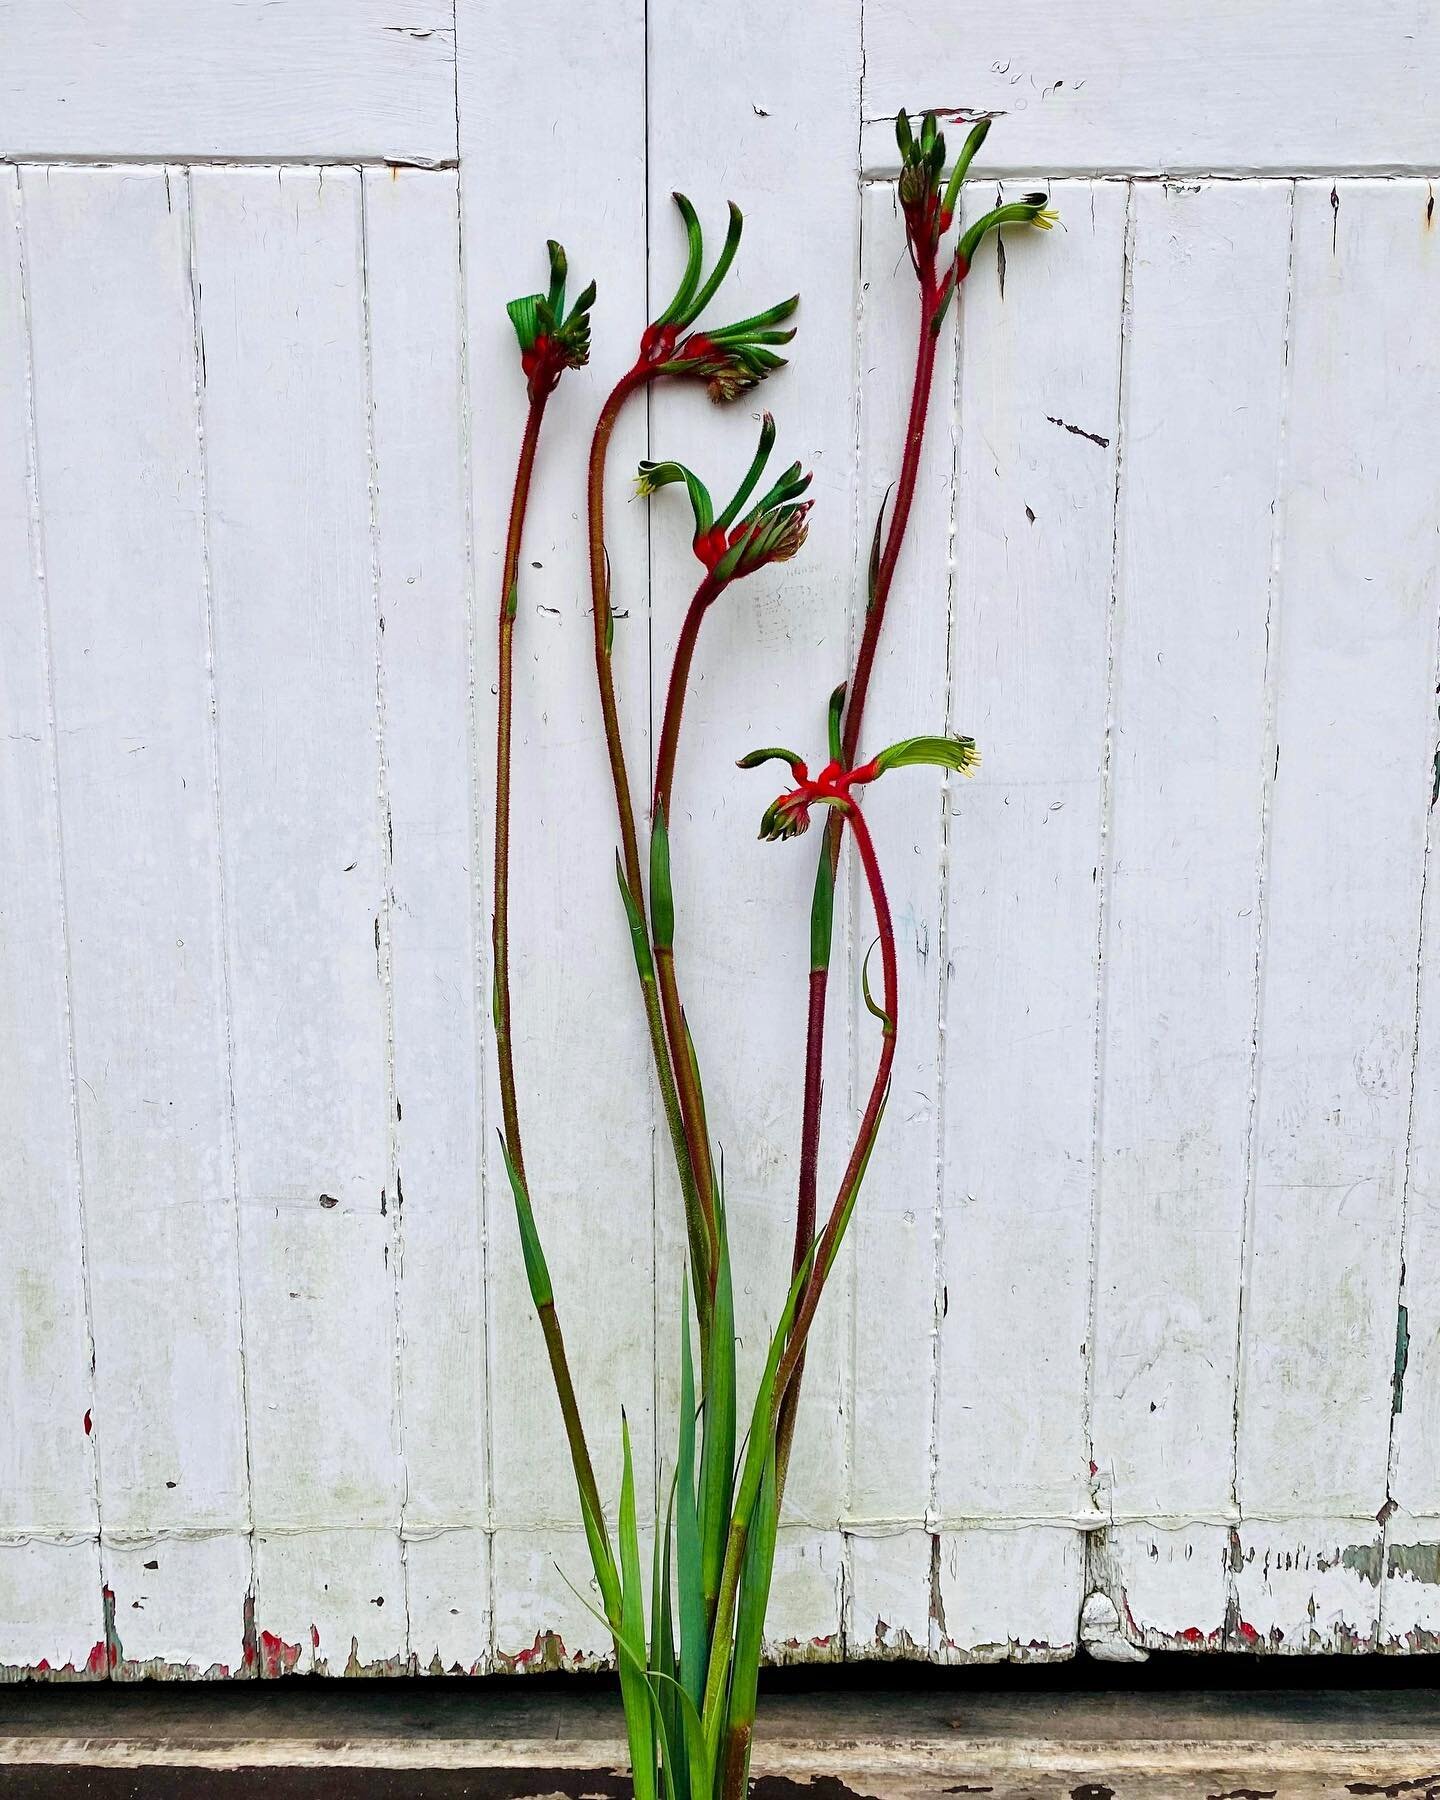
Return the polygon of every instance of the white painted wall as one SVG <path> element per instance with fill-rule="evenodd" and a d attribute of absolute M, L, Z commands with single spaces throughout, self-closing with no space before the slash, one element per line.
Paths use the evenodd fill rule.
<path fill-rule="evenodd" d="M 814 741 L 855 630 L 857 571 L 898 453 L 911 329 L 889 120 L 900 105 L 996 110 L 985 174 L 1052 179 L 1065 230 L 986 250 L 943 347 L 926 465 L 871 714 L 875 738 L 947 724 L 976 734 L 986 761 L 975 783 L 897 777 L 872 804 L 901 931 L 906 1031 L 882 1144 L 812 1359 L 770 1624 L 776 1655 L 1066 1656 L 1088 1592 L 1109 1594 L 1133 1642 L 1310 1650 L 1440 1644 L 1440 937 L 1426 904 L 1437 746 L 1440 222 L 1432 220 L 1440 34 L 1432 0 L 1152 8 L 1143 19 L 1016 0 L 828 0 L 814 8 L 459 3 L 0 0 L 0 1481 L 0 1665 L 101 1675 L 522 1666 L 604 1647 L 558 1570 L 584 1572 L 568 1470 L 496 1158 L 485 951 L 493 591 L 523 398 L 502 301 L 537 280 L 547 233 L 601 282 L 593 369 L 564 383 L 548 422 L 519 610 L 515 981 L 532 1178 L 602 1467 L 613 1488 L 621 1401 L 643 1442 L 672 1414 L 680 1231 L 633 1005 L 591 671 L 579 517 L 588 424 L 678 258 L 669 189 L 749 215 L 735 288 L 758 303 L 803 290 L 795 364 L 767 388 L 784 450 L 816 468 L 814 533 L 801 561 L 736 591 L 703 639 L 674 832 L 691 1003 L 727 1173 L 748 1352 L 778 1302 L 795 1178 L 809 856 L 753 841 L 761 794 L 730 765 L 754 741 Z M 626 474 L 646 451 L 686 455 L 723 486 L 750 453 L 748 422 L 666 389 L 627 415 L 612 458 L 618 656 L 636 765 L 688 578 L 683 508 L 626 506 Z M 857 921 L 828 1089 L 837 1133 L 871 1047 L 856 1004 Z"/>

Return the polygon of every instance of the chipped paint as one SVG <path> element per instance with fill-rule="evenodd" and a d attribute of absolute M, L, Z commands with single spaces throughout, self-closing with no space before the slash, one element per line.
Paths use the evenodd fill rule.
<path fill-rule="evenodd" d="M 266 1630 L 260 1630 L 258 1637 L 259 1667 L 262 1678 L 273 1679 L 292 1674 L 295 1670 L 301 1654 L 301 1645 L 288 1643 L 280 1637 Z"/>
<path fill-rule="evenodd" d="M 1402 1577 L 1427 1584 L 1440 1584 L 1440 1542 L 1389 1545 L 1386 1558 L 1386 1576 L 1391 1579 Z"/>
<path fill-rule="evenodd" d="M 1358 1576 L 1373 1586 L 1378 1586 L 1381 1577 L 1382 1559 L 1381 1545 L 1378 1541 L 1373 1543 L 1347 1546 L 1342 1550 L 1340 1561 L 1342 1567 Z M 1317 1565 L 1323 1569 L 1327 1566 L 1317 1558 Z"/>
<path fill-rule="evenodd" d="M 1394 1367 L 1392 1382 L 1392 1413 L 1397 1416 L 1403 1412 L 1404 1386 L 1409 1357 L 1409 1337 L 1408 1308 L 1403 1302 L 1398 1306 Z"/>

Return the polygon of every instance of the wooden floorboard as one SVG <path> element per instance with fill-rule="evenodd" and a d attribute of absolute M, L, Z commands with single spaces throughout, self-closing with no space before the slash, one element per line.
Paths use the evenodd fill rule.
<path fill-rule="evenodd" d="M 982 1794 L 1006 1800 L 1347 1800 L 1357 1796 L 1440 1800 L 1440 1696 L 1418 1687 L 1388 1690 L 1270 1689 L 1151 1692 L 1010 1691 L 933 1687 L 776 1694 L 764 1705 L 755 1761 L 754 1800 L 919 1800 L 919 1796 Z M 9 1689 L 0 1692 L 0 1792 L 9 1798 L 85 1795 L 100 1800 L 197 1800 L 243 1793 L 307 1800 L 333 1795 L 365 1800 L 625 1800 L 619 1709 L 605 1686 L 527 1692 L 493 1684 L 459 1687 L 295 1684 L 271 1688 Z"/>

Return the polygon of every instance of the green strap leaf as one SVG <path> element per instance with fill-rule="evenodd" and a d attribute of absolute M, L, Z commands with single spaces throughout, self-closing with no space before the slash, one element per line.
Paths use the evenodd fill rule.
<path fill-rule="evenodd" d="M 876 947 L 877 939 L 868 946 L 863 959 L 861 973 L 862 993 L 867 1010 L 880 1021 L 887 1031 L 894 1031 L 894 1022 L 889 1013 L 874 1000 L 868 978 L 868 970 L 870 957 Z"/>
<path fill-rule="evenodd" d="M 835 880 L 827 844 L 822 844 L 817 869 L 810 919 L 810 969 L 813 974 L 829 968 L 833 936 L 833 901 Z"/>
<path fill-rule="evenodd" d="M 767 1360 L 756 1393 L 741 1473 L 736 1485 L 730 1524 L 730 1532 L 739 1532 L 741 1545 L 747 1547 L 767 1458 L 773 1455 L 774 1437 L 772 1426 L 774 1392 L 779 1365 L 791 1332 L 800 1297 L 810 1277 L 817 1246 L 813 1241 L 792 1281 L 768 1350 Z M 717 1754 L 726 1701 L 724 1671 L 712 1653 L 703 1710 L 708 1749 L 713 1762 Z M 733 1620 L 716 1618 L 712 1633 L 717 1644 L 728 1639 Z"/>
<path fill-rule="evenodd" d="M 840 761 L 842 754 L 842 721 L 847 684 L 842 682 L 832 692 L 829 698 L 827 710 L 827 731 L 829 754 L 832 761 Z"/>
<path fill-rule="evenodd" d="M 615 853 L 616 875 L 626 913 L 637 968 L 642 981 L 653 981 L 655 977 L 654 964 L 643 915 L 627 883 L 619 851 Z"/>
<path fill-rule="evenodd" d="M 690 1291 L 688 1273 L 682 1277 L 680 1413 L 676 1492 L 676 1548 L 678 1603 L 680 1630 L 680 1674 L 683 1688 L 697 1707 L 703 1695 L 708 1656 L 705 1601 L 702 1584 L 700 1526 L 696 1495 L 696 1402 L 690 1328 Z"/>
<path fill-rule="evenodd" d="M 703 1429 L 700 1476 L 699 1519 L 701 1538 L 701 1582 L 708 1620 L 719 1591 L 733 1496 L 736 1431 L 736 1370 L 733 1296 L 725 1210 L 717 1200 L 718 1256 L 707 1363 L 703 1372 L 704 1388 Z"/>
<path fill-rule="evenodd" d="M 751 1736 L 756 1712 L 759 1664 L 762 1656 L 764 1623 L 772 1575 L 778 1524 L 778 1500 L 774 1445 L 766 1454 L 758 1498 L 746 1543 L 737 1610 L 725 1750 L 726 1757 L 743 1765 L 739 1770 L 729 1769 L 730 1792 L 747 1793 Z"/>
<path fill-rule="evenodd" d="M 617 1644 L 623 1644 L 642 1671 L 645 1667 L 645 1620 L 634 1484 L 633 1463 L 628 1422 L 622 1410 L 623 1467 L 618 1527 L 621 1578 L 620 1617 Z M 655 1725 L 653 1699 L 648 1681 L 622 1658 L 619 1670 L 636 1800 L 657 1800 Z"/>
<path fill-rule="evenodd" d="M 513 1193 L 527 1279 L 533 1303 L 538 1310 L 553 1304 L 553 1289 L 527 1189 L 516 1167 L 503 1132 L 498 1132 L 505 1168 Z"/>
<path fill-rule="evenodd" d="M 579 1496 L 584 1527 L 595 1573 L 605 1610 L 601 1620 L 614 1634 L 619 1622 L 621 1593 L 620 1580 L 603 1523 L 595 1514 L 581 1488 Z"/>
<path fill-rule="evenodd" d="M 651 925 L 654 946 L 657 950 L 672 948 L 674 939 L 674 907 L 670 865 L 668 834 L 663 805 L 656 808 L 650 839 L 650 891 Z"/>

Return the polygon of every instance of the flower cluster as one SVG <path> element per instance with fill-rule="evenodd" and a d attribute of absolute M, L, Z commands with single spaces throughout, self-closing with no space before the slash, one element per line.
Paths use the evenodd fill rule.
<path fill-rule="evenodd" d="M 795 753 L 777 746 L 755 750 L 739 760 L 738 767 L 750 769 L 770 760 L 781 760 L 790 767 L 796 786 L 783 792 L 764 810 L 759 835 L 764 841 L 784 841 L 802 834 L 809 828 L 812 806 L 853 807 L 852 790 L 872 782 L 892 768 L 928 765 L 972 775 L 980 760 L 974 740 L 968 737 L 934 736 L 908 738 L 890 746 L 868 761 L 846 769 L 839 755 L 837 734 L 832 728 L 831 759 L 812 777 L 805 762 Z M 832 720 L 839 722 L 839 691 L 832 703 Z"/>
<path fill-rule="evenodd" d="M 641 342 L 641 361 L 650 372 L 704 380 L 712 400 L 723 404 L 750 390 L 785 361 L 774 349 L 794 338 L 794 327 L 783 328 L 798 306 L 798 294 L 735 324 L 701 331 L 687 331 L 714 296 L 734 261 L 743 229 L 743 215 L 732 202 L 729 209 L 729 228 L 719 257 L 708 277 L 702 280 L 704 253 L 703 234 L 695 208 L 684 194 L 673 195 L 686 227 L 688 250 L 686 265 L 676 292 L 667 308 L 647 327 Z"/>
<path fill-rule="evenodd" d="M 812 480 L 798 462 L 792 463 L 747 513 L 740 514 L 760 480 L 775 440 L 775 423 L 768 413 L 763 417 L 758 448 L 748 471 L 725 509 L 716 517 L 708 489 L 688 467 L 675 461 L 641 463 L 636 480 L 636 494 L 647 496 L 670 484 L 685 483 L 695 521 L 693 551 L 719 586 L 771 564 L 790 560 L 805 543 L 811 502 L 799 500 Z"/>
<path fill-rule="evenodd" d="M 592 280 L 566 314 L 565 305 L 567 262 L 563 247 L 553 240 L 548 241 L 551 280 L 548 293 L 527 295 L 509 302 L 506 309 L 521 347 L 521 364 L 532 401 L 552 393 L 565 369 L 582 367 L 588 360 L 590 344 L 590 310 L 596 298 L 596 286 Z"/>
<path fill-rule="evenodd" d="M 898 191 L 911 259 L 918 274 L 933 279 L 942 239 L 954 223 L 960 191 L 975 156 L 990 130 L 990 119 L 981 119 L 972 126 L 947 181 L 944 176 L 946 144 L 933 112 L 924 114 L 918 138 L 914 133 L 908 116 L 902 112 L 895 121 L 901 164 Z M 981 240 L 991 232 L 1007 225 L 1026 224 L 1049 230 L 1058 215 L 1047 207 L 1048 195 L 1037 192 L 990 210 L 963 231 L 940 287 L 931 325 L 937 332 L 956 285 L 966 278 Z"/>

